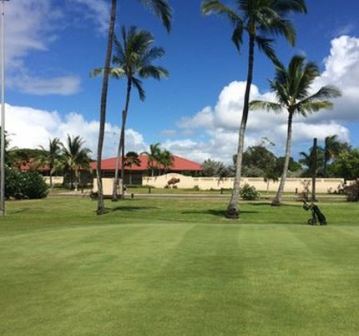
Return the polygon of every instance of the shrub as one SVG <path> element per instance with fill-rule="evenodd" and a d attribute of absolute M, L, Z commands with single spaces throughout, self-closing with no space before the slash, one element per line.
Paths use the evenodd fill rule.
<path fill-rule="evenodd" d="M 344 189 L 347 196 L 347 201 L 350 202 L 358 202 L 359 200 L 359 180 L 348 186 Z"/>
<path fill-rule="evenodd" d="M 48 187 L 43 178 L 39 173 L 35 172 L 19 172 L 9 168 L 10 169 L 6 169 L 5 184 L 5 194 L 6 198 L 27 199 L 36 199 L 45 198 L 47 195 Z"/>
<path fill-rule="evenodd" d="M 6 168 L 5 173 L 5 196 L 8 200 L 10 197 L 19 198 L 20 194 L 21 194 L 20 189 L 20 182 L 19 184 L 20 178 L 20 174 L 19 172 L 15 170 L 10 168 Z"/>
<path fill-rule="evenodd" d="M 193 188 L 194 191 L 200 191 L 200 189 L 198 185 L 195 185 Z"/>
<path fill-rule="evenodd" d="M 22 178 L 21 179 L 21 193 L 25 195 L 26 198 L 33 199 L 38 199 L 45 198 L 47 195 L 48 191 L 48 187 L 42 176 L 37 172 L 29 172 L 27 173 L 21 173 Z"/>
<path fill-rule="evenodd" d="M 241 188 L 240 193 L 240 195 L 242 199 L 247 200 L 256 200 L 260 198 L 260 193 L 256 190 L 254 186 L 251 186 L 247 184 L 246 184 Z"/>

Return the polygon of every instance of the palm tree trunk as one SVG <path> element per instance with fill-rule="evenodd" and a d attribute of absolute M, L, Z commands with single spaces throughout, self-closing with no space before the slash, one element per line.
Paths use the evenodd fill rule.
<path fill-rule="evenodd" d="M 287 176 L 291 153 L 292 131 L 292 127 L 293 113 L 289 111 L 287 130 L 287 137 L 285 154 L 285 158 L 283 170 L 279 186 L 277 193 L 275 197 L 272 201 L 272 206 L 279 206 L 281 203 L 282 196 Z"/>
<path fill-rule="evenodd" d="M 314 138 L 313 143 L 313 156 L 312 154 L 313 159 L 312 176 L 312 202 L 316 202 L 316 184 L 317 166 L 317 138 Z"/>
<path fill-rule="evenodd" d="M 126 98 L 125 107 L 123 111 L 122 120 L 121 132 L 118 150 L 116 161 L 116 167 L 114 183 L 113 188 L 113 193 L 112 200 L 117 202 L 118 198 L 117 193 L 119 163 L 121 159 L 121 198 L 124 198 L 124 180 L 125 166 L 124 168 L 125 162 L 125 131 L 130 101 L 132 85 L 132 81 L 131 78 L 128 78 L 127 87 L 127 91 Z"/>
<path fill-rule="evenodd" d="M 100 118 L 99 133 L 97 153 L 97 161 L 96 170 L 98 190 L 98 195 L 97 214 L 99 215 L 104 214 L 105 211 L 103 195 L 102 174 L 101 164 L 105 130 L 107 99 L 109 77 L 109 73 L 111 62 L 115 26 L 116 16 L 117 0 L 112 0 L 111 14 L 110 18 L 108 36 L 106 57 L 105 60 L 104 73 L 102 85 L 101 101 L 100 110 Z"/>
<path fill-rule="evenodd" d="M 249 103 L 251 86 L 253 78 L 254 64 L 254 54 L 255 38 L 252 34 L 250 35 L 249 46 L 248 71 L 243 111 L 241 123 L 239 131 L 239 135 L 237 155 L 236 168 L 233 190 L 232 194 L 226 213 L 226 217 L 229 218 L 235 219 L 239 217 L 239 212 L 238 205 L 240 189 L 240 184 L 242 168 L 242 162 L 244 146 L 244 140 L 245 134 L 249 111 Z"/>
<path fill-rule="evenodd" d="M 122 153 L 123 141 L 124 136 L 123 135 L 123 130 L 125 126 L 125 112 L 123 109 L 122 114 L 122 123 L 121 128 L 120 139 L 116 157 L 115 172 L 115 174 L 113 186 L 112 201 L 117 201 L 118 199 L 117 189 L 119 181 L 119 168 L 121 153 Z"/>

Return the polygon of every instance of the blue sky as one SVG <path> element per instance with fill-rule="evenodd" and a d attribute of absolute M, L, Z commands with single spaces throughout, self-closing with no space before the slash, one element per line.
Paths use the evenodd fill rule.
<path fill-rule="evenodd" d="M 138 1 L 119 0 L 118 25 L 135 25 L 153 32 L 157 44 L 166 50 L 166 56 L 158 63 L 170 70 L 170 78 L 161 82 L 149 80 L 144 83 L 148 99 L 142 104 L 134 93 L 130 109 L 128 149 L 144 150 L 149 143 L 160 142 L 173 152 L 200 161 L 208 157 L 228 161 L 234 153 L 237 140 L 236 127 L 240 119 L 242 87 L 241 83 L 246 77 L 246 46 L 239 54 L 230 42 L 231 27 L 225 19 L 215 16 L 205 17 L 200 14 L 200 0 L 171 0 L 174 11 L 173 31 L 168 35 L 157 19 L 140 5 Z M 67 133 L 83 136 L 91 149 L 95 150 L 97 137 L 96 124 L 99 113 L 99 97 L 101 80 L 89 78 L 89 70 L 103 64 L 105 51 L 107 10 L 110 0 L 12 0 L 7 6 L 7 74 L 8 78 L 7 99 L 9 106 L 9 131 L 12 135 L 13 145 L 33 147 L 43 144 L 52 136 L 64 137 Z M 298 120 L 294 153 L 307 148 L 314 134 L 320 138 L 334 133 L 358 146 L 359 142 L 359 114 L 352 110 L 359 102 L 355 83 L 359 82 L 359 24 L 357 20 L 359 2 L 352 0 L 345 1 L 332 0 L 328 6 L 323 6 L 323 2 L 307 0 L 309 13 L 305 15 L 296 15 L 292 18 L 297 29 L 297 44 L 294 49 L 281 39 L 276 42 L 276 51 L 285 64 L 295 53 L 303 53 L 310 59 L 316 61 L 324 72 L 322 82 L 326 84 L 332 80 L 343 89 L 348 89 L 350 95 L 341 98 L 337 108 L 329 113 L 322 113 L 307 120 Z M 281 155 L 285 131 L 285 117 L 257 114 L 250 125 L 246 144 L 252 145 L 260 142 L 262 137 L 267 136 L 276 143 L 275 151 Z M 105 156 L 114 156 L 120 117 L 119 112 L 123 106 L 124 84 L 118 81 L 111 81 L 108 110 L 108 123 Z M 273 66 L 257 52 L 255 69 L 254 84 L 258 90 L 256 97 L 268 96 L 267 80 L 273 76 Z"/>

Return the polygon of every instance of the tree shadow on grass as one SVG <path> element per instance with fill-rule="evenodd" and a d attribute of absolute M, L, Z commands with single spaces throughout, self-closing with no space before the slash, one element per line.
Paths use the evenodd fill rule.
<path fill-rule="evenodd" d="M 270 207 L 274 209 L 280 209 L 282 207 L 296 207 L 301 206 L 301 203 L 298 202 L 298 204 L 292 204 L 280 203 L 282 204 L 277 206 L 273 206 L 272 207 L 271 202 L 257 202 L 255 203 L 247 203 L 247 205 L 252 206 L 266 206 Z"/>
<path fill-rule="evenodd" d="M 160 209 L 158 207 L 154 207 L 148 206 L 149 207 L 143 206 L 116 206 L 118 207 L 111 208 L 107 208 L 106 211 L 111 212 L 115 212 L 119 211 L 130 212 L 146 210 Z"/>
<path fill-rule="evenodd" d="M 207 214 L 214 216 L 222 217 L 224 218 L 226 214 L 226 210 L 221 210 L 210 209 L 206 210 L 188 211 L 184 211 L 180 213 L 185 214 Z M 240 213 L 243 214 L 258 213 L 258 211 L 248 211 L 244 210 L 243 212 L 241 209 Z"/>

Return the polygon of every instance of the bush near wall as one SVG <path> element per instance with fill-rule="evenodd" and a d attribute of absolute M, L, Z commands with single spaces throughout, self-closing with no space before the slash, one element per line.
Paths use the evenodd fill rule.
<path fill-rule="evenodd" d="M 347 201 L 350 202 L 358 202 L 359 200 L 359 179 L 357 179 L 354 183 L 344 188 L 344 191 L 347 196 Z"/>
<path fill-rule="evenodd" d="M 260 199 L 260 194 L 256 189 L 254 186 L 250 186 L 249 184 L 245 184 L 240 190 L 240 195 L 242 199 L 247 200 L 256 200 Z"/>
<path fill-rule="evenodd" d="M 9 198 L 22 199 L 37 199 L 46 198 L 48 191 L 48 187 L 43 178 L 38 172 L 19 172 L 13 169 L 7 168 L 5 175 L 5 196 L 8 200 Z"/>

